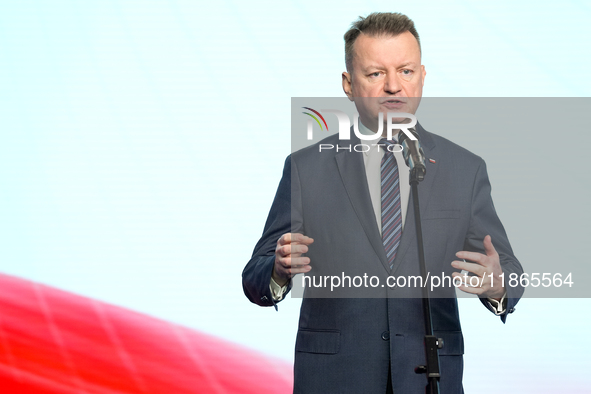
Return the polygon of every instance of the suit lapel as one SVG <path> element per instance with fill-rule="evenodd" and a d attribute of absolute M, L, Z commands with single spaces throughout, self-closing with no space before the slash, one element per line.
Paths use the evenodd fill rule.
<path fill-rule="evenodd" d="M 344 186 L 351 203 L 367 237 L 386 271 L 393 274 L 400 265 L 408 251 L 410 246 L 416 247 L 416 228 L 412 192 L 409 200 L 404 228 L 392 271 L 390 271 L 380 233 L 377 224 L 369 192 L 367 178 L 362 153 L 345 151 L 344 147 L 355 146 L 361 142 L 354 134 L 350 141 L 338 141 L 339 149 L 335 156 L 335 160 Z M 433 185 L 437 175 L 438 166 L 428 161 L 429 157 L 438 160 L 434 142 L 429 134 L 423 129 L 421 125 L 417 124 L 417 130 L 426 159 L 427 173 L 424 180 L 418 185 L 421 217 L 424 217 L 429 201 L 433 194 Z"/>
<path fill-rule="evenodd" d="M 380 233 L 378 229 L 369 191 L 367 178 L 362 153 L 346 151 L 343 147 L 355 146 L 361 142 L 356 136 L 352 136 L 351 141 L 339 141 L 339 151 L 335 154 L 335 158 L 338 169 L 349 199 L 367 237 L 373 248 L 383 265 L 385 269 L 389 272 L 387 260 Z"/>

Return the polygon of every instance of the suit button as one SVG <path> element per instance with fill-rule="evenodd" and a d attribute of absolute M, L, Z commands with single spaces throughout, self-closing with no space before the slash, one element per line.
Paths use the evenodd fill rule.
<path fill-rule="evenodd" d="M 388 341 L 390 339 L 390 335 L 389 331 L 384 331 L 381 336 L 381 337 L 384 341 Z"/>
<path fill-rule="evenodd" d="M 509 313 L 513 313 L 515 310 L 515 308 L 511 308 L 509 311 Z"/>

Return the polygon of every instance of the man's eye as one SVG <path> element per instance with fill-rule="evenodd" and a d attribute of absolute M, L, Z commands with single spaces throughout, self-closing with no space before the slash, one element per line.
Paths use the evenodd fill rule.
<path fill-rule="evenodd" d="M 405 69 L 401 71 L 403 72 L 402 73 L 405 75 L 410 75 L 414 72 L 411 70 Z"/>
<path fill-rule="evenodd" d="M 380 72 L 373 72 L 375 73 L 371 73 L 370 76 L 373 77 L 378 77 L 380 74 Z"/>

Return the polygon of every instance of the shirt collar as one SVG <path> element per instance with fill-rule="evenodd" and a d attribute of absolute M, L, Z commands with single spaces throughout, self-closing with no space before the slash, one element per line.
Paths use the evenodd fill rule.
<path fill-rule="evenodd" d="M 368 141 L 361 140 L 361 143 L 364 143 L 370 146 L 370 149 L 365 151 L 365 149 L 363 152 L 367 157 L 371 152 L 375 150 L 377 151 L 377 147 L 376 144 L 378 144 L 381 138 L 376 140 Z M 359 120 L 358 124 L 359 126 L 359 132 L 364 135 L 375 135 L 376 133 L 368 128 Z"/>

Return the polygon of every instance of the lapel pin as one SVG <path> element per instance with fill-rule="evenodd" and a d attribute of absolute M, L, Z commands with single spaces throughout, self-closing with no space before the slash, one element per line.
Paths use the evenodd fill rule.
<path fill-rule="evenodd" d="M 428 158 L 429 162 L 434 164 L 437 162 L 433 159 L 429 158 L 429 160 Z"/>

